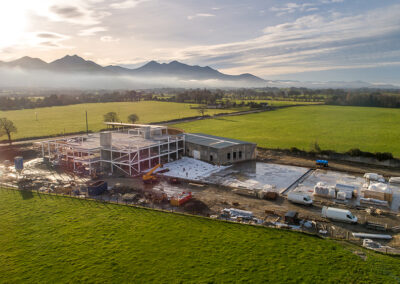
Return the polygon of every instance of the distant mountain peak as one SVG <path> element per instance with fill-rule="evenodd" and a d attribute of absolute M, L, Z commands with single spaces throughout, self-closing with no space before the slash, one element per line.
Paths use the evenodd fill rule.
<path fill-rule="evenodd" d="M 55 60 L 52 62 L 50 63 L 59 62 L 76 63 L 89 62 L 87 61 L 81 57 L 77 55 L 67 55 L 59 59 Z"/>
<path fill-rule="evenodd" d="M 41 69 L 46 67 L 47 65 L 48 64 L 39 58 L 34 58 L 27 56 L 23 56 L 25 57 L 22 57 L 13 61 L 8 62 L 7 65 L 13 67 L 18 67 L 28 69 Z"/>

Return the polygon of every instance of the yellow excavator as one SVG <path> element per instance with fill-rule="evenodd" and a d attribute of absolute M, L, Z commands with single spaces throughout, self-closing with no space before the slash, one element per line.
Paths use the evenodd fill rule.
<path fill-rule="evenodd" d="M 157 177 L 153 175 L 153 172 L 160 167 L 162 167 L 162 165 L 160 164 L 158 164 L 154 167 L 148 172 L 142 176 L 142 179 L 144 183 L 153 183 L 157 181 Z"/>

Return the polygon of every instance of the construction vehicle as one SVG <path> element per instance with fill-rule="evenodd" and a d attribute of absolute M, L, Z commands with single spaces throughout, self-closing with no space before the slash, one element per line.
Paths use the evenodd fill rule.
<path fill-rule="evenodd" d="M 162 167 L 162 165 L 160 164 L 158 164 L 154 167 L 148 172 L 142 176 L 142 179 L 144 183 L 152 183 L 157 182 L 157 177 L 153 175 L 153 172 L 160 167 Z"/>

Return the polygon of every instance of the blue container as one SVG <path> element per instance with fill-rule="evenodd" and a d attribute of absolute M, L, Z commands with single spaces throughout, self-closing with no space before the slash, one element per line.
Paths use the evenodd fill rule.
<path fill-rule="evenodd" d="M 316 165 L 327 167 L 328 165 L 328 161 L 326 160 L 316 160 Z"/>
<path fill-rule="evenodd" d="M 14 159 L 15 169 L 17 171 L 22 171 L 24 167 L 23 164 L 23 157 L 17 156 L 19 157 L 15 157 Z"/>

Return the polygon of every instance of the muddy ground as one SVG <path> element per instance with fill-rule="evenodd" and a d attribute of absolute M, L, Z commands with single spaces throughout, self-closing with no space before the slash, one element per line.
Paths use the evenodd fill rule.
<path fill-rule="evenodd" d="M 350 173 L 356 175 L 363 175 L 368 172 L 372 172 L 380 174 L 386 177 L 396 176 L 400 176 L 400 168 L 388 167 L 358 163 L 346 161 L 333 160 L 329 159 L 329 170 L 345 172 Z M 257 159 L 260 161 L 279 164 L 314 168 L 316 158 L 306 157 L 308 156 L 292 155 L 286 152 L 288 151 L 273 150 L 269 150 L 259 149 Z"/>
<path fill-rule="evenodd" d="M 105 200 L 124 202 L 122 198 L 123 193 L 130 192 L 137 192 L 140 200 L 132 201 L 136 204 L 144 198 L 143 193 L 150 190 L 163 191 L 170 195 L 177 194 L 190 190 L 195 198 L 180 208 L 174 208 L 167 203 L 152 203 L 147 200 L 143 205 L 151 207 L 184 212 L 206 216 L 218 215 L 222 209 L 232 207 L 252 211 L 256 217 L 269 222 L 283 222 L 283 217 L 287 211 L 294 210 L 298 212 L 301 219 L 316 221 L 317 225 L 309 231 L 315 233 L 322 229 L 326 229 L 331 237 L 343 238 L 351 232 L 383 233 L 365 227 L 366 220 L 382 224 L 386 224 L 389 228 L 400 225 L 400 214 L 390 213 L 384 213 L 380 215 L 371 215 L 364 209 L 351 208 L 352 212 L 359 218 L 360 224 L 354 225 L 334 222 L 321 218 L 321 210 L 322 206 L 346 207 L 339 204 L 333 204 L 330 200 L 318 199 L 312 207 L 308 207 L 291 203 L 281 196 L 276 201 L 263 200 L 236 194 L 227 188 L 209 185 L 196 185 L 188 183 L 184 183 L 177 185 L 171 185 L 166 181 L 162 181 L 154 185 L 143 185 L 141 178 L 119 178 L 105 177 L 111 187 L 117 186 L 124 188 L 124 192 L 118 192 L 108 193 L 98 198 Z M 387 176 L 400 176 L 400 169 L 337 161 L 329 161 L 329 170 L 345 172 L 360 176 L 367 172 L 375 172 Z M 312 168 L 315 164 L 315 159 L 285 154 L 279 151 L 266 150 L 259 152 L 259 160 L 264 162 Z M 23 156 L 25 160 L 40 156 L 40 149 L 32 144 L 5 146 L 0 147 L 0 162 L 11 160 L 18 155 Z M 400 235 L 392 233 L 394 239 L 388 242 L 380 241 L 381 243 L 400 248 Z M 41 176 L 47 174 L 43 172 Z M 43 171 L 46 170 L 41 166 Z"/>

